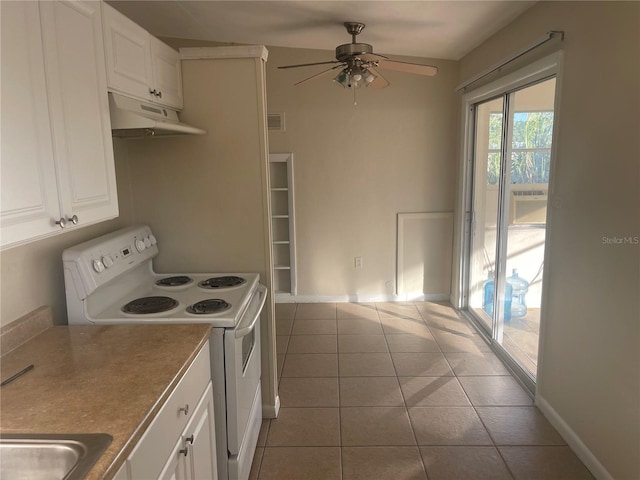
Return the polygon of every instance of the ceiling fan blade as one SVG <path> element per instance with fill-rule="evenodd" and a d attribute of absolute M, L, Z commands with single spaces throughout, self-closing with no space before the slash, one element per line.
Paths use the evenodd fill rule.
<path fill-rule="evenodd" d="M 320 62 L 303 64 L 280 66 L 276 67 L 279 69 L 286 69 L 302 67 L 318 65 L 319 65 L 341 63 L 343 62 L 335 61 L 328 61 L 324 62 Z"/>
<path fill-rule="evenodd" d="M 368 86 L 377 89 L 381 89 L 386 87 L 390 85 L 390 83 L 375 69 L 369 66 L 369 70 L 376 75 L 376 77 Z"/>
<path fill-rule="evenodd" d="M 433 66 L 416 64 L 389 60 L 379 60 L 377 66 L 383 69 L 394 70 L 403 72 L 429 76 L 433 76 L 437 74 L 438 70 L 437 67 Z"/>
<path fill-rule="evenodd" d="M 305 83 L 309 81 L 325 75 L 329 73 L 338 68 L 342 67 L 342 64 L 340 64 L 323 71 L 320 72 L 309 77 L 294 84 L 294 86 L 296 86 Z"/>
<path fill-rule="evenodd" d="M 383 55 L 372 53 L 367 53 L 369 54 L 358 55 L 358 57 L 364 61 L 378 61 L 381 59 L 387 59 L 389 58 Z"/>

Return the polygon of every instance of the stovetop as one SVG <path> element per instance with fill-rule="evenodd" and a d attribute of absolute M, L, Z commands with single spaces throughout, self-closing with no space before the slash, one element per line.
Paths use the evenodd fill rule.
<path fill-rule="evenodd" d="M 257 288 L 259 275 L 254 273 L 214 274 L 190 274 L 186 273 L 172 274 L 161 274 L 153 273 L 123 297 L 100 309 L 100 301 L 92 302 L 93 295 L 87 298 L 88 318 L 97 323 L 121 323 L 126 319 L 127 323 L 134 321 L 138 323 L 155 323 L 163 321 L 188 321 L 194 323 L 212 323 L 216 326 L 233 328 L 246 308 L 253 292 Z M 207 288 L 210 283 L 219 283 L 219 280 L 210 280 L 230 276 L 237 277 L 243 280 L 232 282 L 237 284 L 229 287 Z M 144 313 L 136 313 L 124 307 L 130 304 L 140 305 Z M 148 307 L 160 306 L 162 311 L 154 312 Z"/>

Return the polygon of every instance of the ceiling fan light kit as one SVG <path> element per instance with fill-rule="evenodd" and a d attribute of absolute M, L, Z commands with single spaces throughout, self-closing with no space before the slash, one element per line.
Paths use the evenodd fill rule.
<path fill-rule="evenodd" d="M 352 69 L 345 68 L 333 79 L 336 83 L 345 88 L 357 88 L 361 86 L 368 86 L 378 77 L 366 68 L 359 67 L 355 67 Z"/>
<path fill-rule="evenodd" d="M 398 71 L 429 76 L 437 75 L 437 67 L 406 62 L 393 61 L 382 55 L 373 53 L 373 48 L 370 44 L 356 42 L 356 37 L 364 30 L 365 24 L 357 22 L 344 22 L 344 26 L 352 37 L 352 43 L 336 46 L 336 60 L 330 61 L 295 65 L 279 66 L 278 69 L 285 69 L 319 65 L 333 64 L 330 68 L 296 83 L 298 85 L 326 75 L 338 68 L 343 68 L 334 78 L 334 82 L 345 88 L 358 88 L 362 86 L 376 88 L 386 88 L 390 83 L 375 69 L 378 68 Z"/>

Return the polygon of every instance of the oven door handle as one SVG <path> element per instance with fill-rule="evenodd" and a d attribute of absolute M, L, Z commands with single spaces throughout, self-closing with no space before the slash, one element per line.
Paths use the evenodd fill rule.
<path fill-rule="evenodd" d="M 244 326 L 240 324 L 235 331 L 235 337 L 236 339 L 244 337 L 248 334 L 253 330 L 256 323 L 260 317 L 260 314 L 262 310 L 266 300 L 266 293 L 267 291 L 266 287 L 262 285 L 258 285 L 255 295 L 260 297 L 257 299 L 258 305 L 255 312 L 248 325 Z M 252 301 L 253 304 L 253 298 Z"/>

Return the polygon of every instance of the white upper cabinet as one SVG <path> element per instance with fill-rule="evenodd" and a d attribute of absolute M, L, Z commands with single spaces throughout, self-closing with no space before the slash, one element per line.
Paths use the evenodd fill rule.
<path fill-rule="evenodd" d="M 63 213 L 68 219 L 79 218 L 78 223 L 87 224 L 118 216 L 117 193 L 106 80 L 100 3 L 95 1 L 71 2 L 54 2 L 46 1 L 41 3 L 41 10 L 51 117 L 54 133 L 54 147 L 58 164 L 58 177 Z"/>
<path fill-rule="evenodd" d="M 50 126 L 38 3 L 33 2 L 1 2 L 1 50 L 2 66 L 1 73 L 2 97 L 1 118 L 1 210 L 2 244 L 5 245 L 58 230 L 58 226 L 54 223 L 60 216 L 52 138 Z"/>
<path fill-rule="evenodd" d="M 103 4 L 103 15 L 108 88 L 116 92 L 130 95 L 140 99 L 180 109 L 183 105 L 180 54 L 156 38 L 108 4 Z"/>
<path fill-rule="evenodd" d="M 182 109 L 183 105 L 183 95 L 181 69 L 181 60 L 179 52 L 170 47 L 151 35 L 150 37 L 151 51 L 151 57 L 154 75 L 154 83 L 156 91 L 157 102 Z"/>
<path fill-rule="evenodd" d="M 152 69 L 149 39 L 150 34 L 106 3 L 102 6 L 103 14 L 105 54 L 107 63 L 107 79 L 109 88 L 120 92 L 129 94 L 150 101 L 150 84 L 152 80 Z"/>
<path fill-rule="evenodd" d="M 0 2 L 2 22 L 2 147 L 1 167 L 2 187 L 1 207 L 2 247 L 19 244 L 49 235 L 116 217 L 118 212 L 115 172 L 108 106 L 102 35 L 100 3 L 91 1 L 23 2 L 4 2 Z"/>

